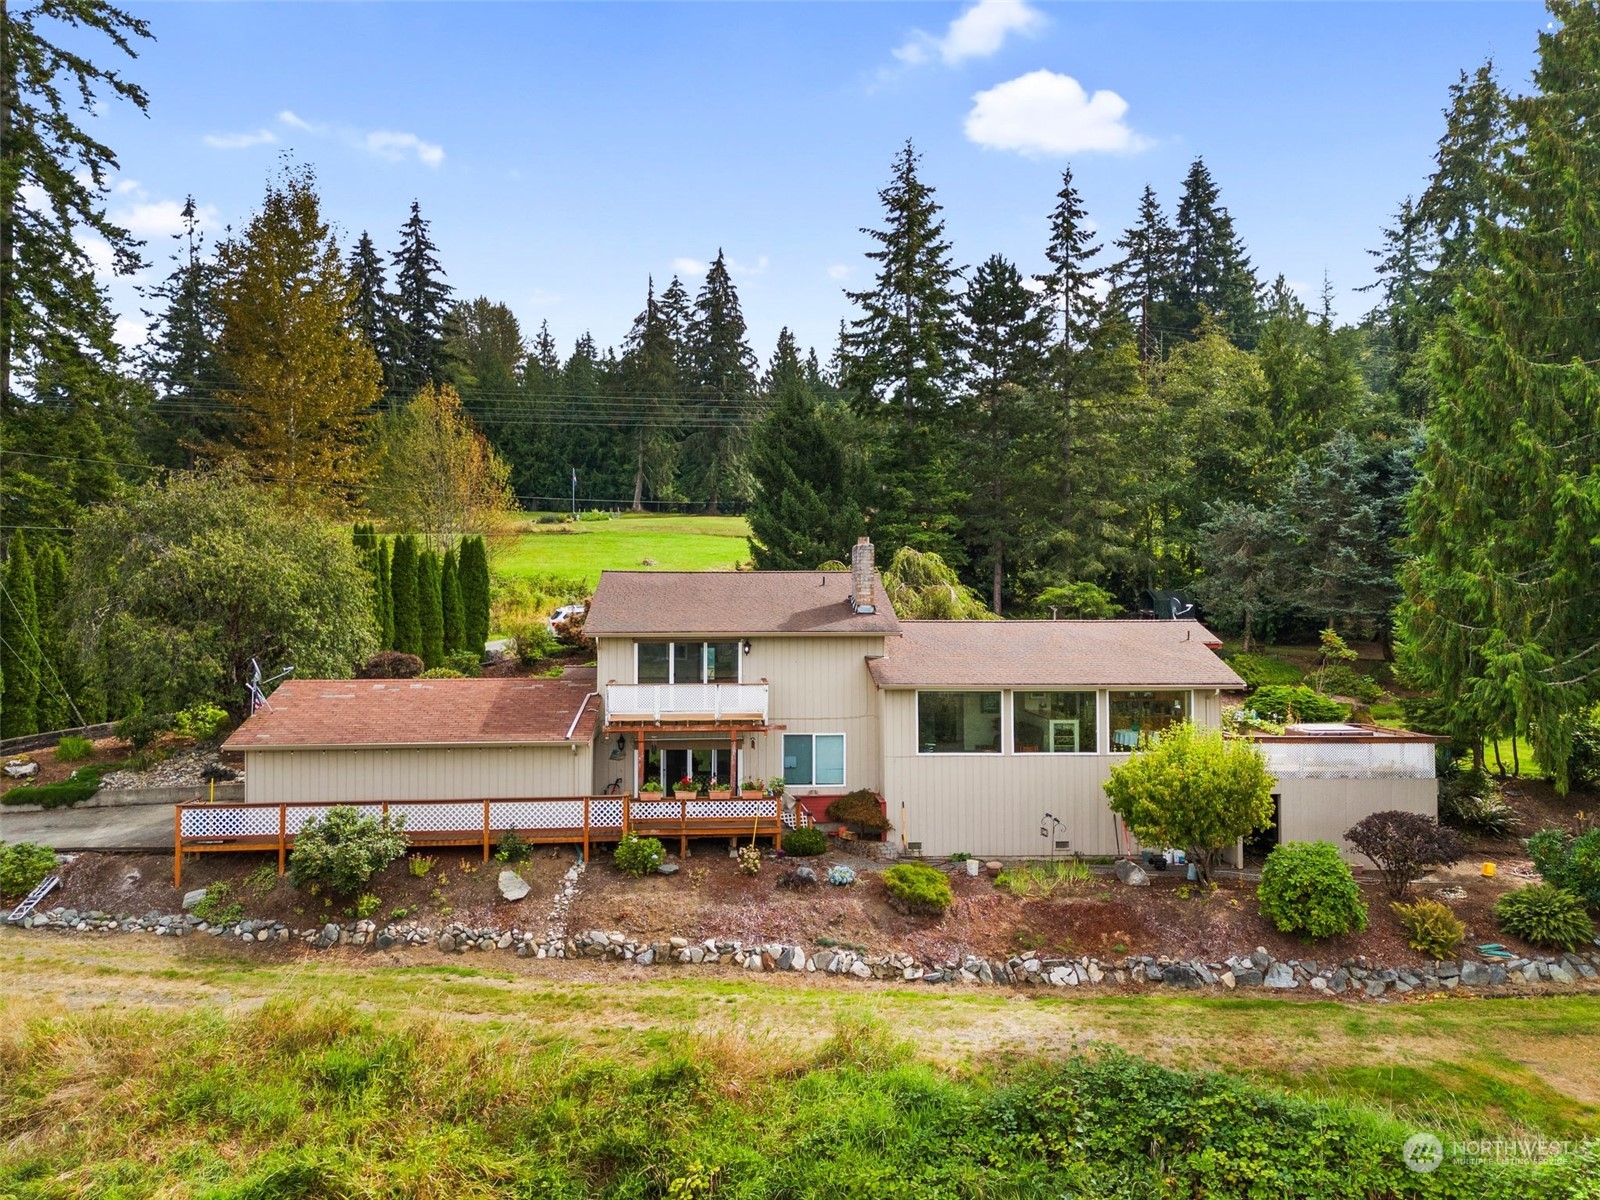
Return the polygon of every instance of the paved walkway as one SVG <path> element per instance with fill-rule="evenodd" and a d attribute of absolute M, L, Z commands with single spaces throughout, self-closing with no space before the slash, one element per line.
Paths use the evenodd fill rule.
<path fill-rule="evenodd" d="M 107 849 L 171 851 L 173 844 L 173 804 L 157 803 L 95 808 L 61 808 L 38 812 L 16 813 L 0 808 L 0 840 L 13 843 L 26 842 L 49 846 L 59 851 Z"/>

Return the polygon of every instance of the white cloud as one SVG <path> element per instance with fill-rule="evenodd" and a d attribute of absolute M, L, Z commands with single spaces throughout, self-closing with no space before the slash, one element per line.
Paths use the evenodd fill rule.
<path fill-rule="evenodd" d="M 111 218 L 137 236 L 147 238 L 180 233 L 183 229 L 182 202 L 171 200 L 138 203 L 130 208 L 112 211 Z M 219 215 L 214 206 L 197 206 L 196 215 L 201 228 L 213 228 L 219 223 Z"/>
<path fill-rule="evenodd" d="M 842 281 L 849 277 L 852 271 L 850 266 L 842 264 L 833 264 L 827 267 L 827 274 L 829 278 L 835 281 Z"/>
<path fill-rule="evenodd" d="M 1116 93 L 1102 89 L 1089 95 L 1074 78 L 1046 70 L 1036 70 L 976 94 L 964 127 L 968 139 L 985 148 L 1016 151 L 1032 158 L 1089 151 L 1136 152 L 1149 144 L 1123 121 L 1129 104 Z"/>
<path fill-rule="evenodd" d="M 305 121 L 290 110 L 282 110 L 278 115 L 278 120 L 282 123 L 304 131 L 316 133 L 324 133 L 328 131 L 326 126 Z"/>
<path fill-rule="evenodd" d="M 414 133 L 390 130 L 361 131 L 349 126 L 308 120 L 287 109 L 278 113 L 278 121 L 285 126 L 319 137 L 334 137 L 352 147 L 389 162 L 399 162 L 413 159 L 430 168 L 438 168 L 445 159 L 445 151 L 441 145 L 426 141 Z"/>
<path fill-rule="evenodd" d="M 703 276 L 707 270 L 707 263 L 688 257 L 675 257 L 671 262 L 672 267 L 677 273 L 693 276 Z"/>
<path fill-rule="evenodd" d="M 941 38 L 919 30 L 902 46 L 893 51 L 895 58 L 909 65 L 920 65 L 937 59 L 949 67 L 971 59 L 990 57 L 1000 50 L 1009 36 L 1014 33 L 1032 36 L 1048 24 L 1045 16 L 1022 0 L 979 0 L 953 20 Z"/>
<path fill-rule="evenodd" d="M 759 275 L 765 272 L 769 265 L 769 258 L 765 255 L 760 255 L 754 264 L 744 264 L 730 257 L 726 259 L 727 268 L 732 275 L 744 277 Z"/>
<path fill-rule="evenodd" d="M 204 143 L 211 148 L 225 150 L 245 149 L 260 145 L 272 144 L 278 141 L 277 135 L 270 129 L 264 128 L 254 132 L 215 134 L 206 134 L 203 139 Z"/>

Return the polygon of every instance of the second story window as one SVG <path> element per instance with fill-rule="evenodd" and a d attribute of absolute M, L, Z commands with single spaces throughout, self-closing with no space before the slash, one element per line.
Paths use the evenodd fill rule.
<path fill-rule="evenodd" d="M 738 683 L 741 657 L 739 642 L 696 642 L 636 642 L 636 683 L 643 684 Z"/>

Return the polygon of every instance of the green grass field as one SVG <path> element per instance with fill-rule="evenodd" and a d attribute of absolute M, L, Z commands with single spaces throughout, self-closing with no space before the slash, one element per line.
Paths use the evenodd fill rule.
<path fill-rule="evenodd" d="M 542 525 L 530 522 L 513 547 L 497 557 L 494 570 L 512 578 L 546 575 L 582 579 L 592 587 L 602 570 L 728 570 L 749 559 L 748 525 L 742 517 L 622 514 L 608 520 L 587 520 L 561 525 Z"/>
<path fill-rule="evenodd" d="M 0 1156 L 0 1197 L 239 1200 L 323 1197 L 929 1197 L 1362 1196 L 1595 1197 L 1600 1171 L 1600 996 L 1370 1005 L 1174 995 L 1026 996 L 997 989 L 906 988 L 494 958 L 446 959 L 421 951 L 391 963 L 375 955 L 277 959 L 207 939 L 55 938 L 0 932 Z M 1560 1139 L 1570 1151 L 1547 1165 L 1475 1163 L 1450 1151 L 1438 1172 L 1418 1177 L 1402 1165 L 1399 1146 L 1416 1130 L 1435 1131 L 1449 1147 L 1467 1139 Z"/>

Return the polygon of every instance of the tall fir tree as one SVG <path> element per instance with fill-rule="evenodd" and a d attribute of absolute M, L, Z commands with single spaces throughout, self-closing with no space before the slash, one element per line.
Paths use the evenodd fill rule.
<path fill-rule="evenodd" d="M 4 620 L 0 622 L 0 673 L 5 681 L 4 708 L 0 715 L 0 736 L 8 738 L 38 732 L 39 705 L 43 667 L 41 656 L 40 626 L 32 563 L 24 533 L 21 529 L 15 531 L 10 542 L 4 570 L 3 589 Z"/>
<path fill-rule="evenodd" d="M 84 724 L 73 688 L 75 682 L 70 639 L 62 616 L 68 590 L 66 557 L 60 545 L 44 543 L 34 556 L 33 566 L 41 657 L 40 688 L 37 708 L 39 729 L 47 731 L 69 728 Z M 0 620 L 0 629 L 7 623 Z"/>
<path fill-rule="evenodd" d="M 444 647 L 444 628 L 442 585 L 439 555 L 425 546 L 419 553 L 417 575 L 418 606 L 422 648 L 421 654 L 425 667 L 431 669 L 443 665 Z"/>
<path fill-rule="evenodd" d="M 430 235 L 430 223 L 421 217 L 419 203 L 414 199 L 407 222 L 400 231 L 400 247 L 392 256 L 396 287 L 391 300 L 394 369 L 391 395 L 402 400 L 409 399 L 427 383 L 442 384 L 447 380 L 450 359 L 445 342 L 445 323 L 451 293 Z"/>
<path fill-rule="evenodd" d="M 379 638 L 380 649 L 387 650 L 395 649 L 395 616 L 392 566 L 391 543 L 387 538 L 379 538 L 377 549 L 377 571 Z"/>
<path fill-rule="evenodd" d="M 1497 159 L 1510 131 L 1511 111 L 1508 97 L 1496 80 L 1492 62 L 1486 62 L 1470 75 L 1465 70 L 1449 89 L 1450 103 L 1445 112 L 1446 128 L 1437 145 L 1434 170 L 1415 207 L 1415 219 L 1427 233 L 1435 260 L 1421 293 L 1423 301 L 1438 316 L 1448 307 L 1455 289 L 1483 263 L 1479 233 L 1481 223 L 1495 219 L 1501 210 L 1504 177 Z"/>
<path fill-rule="evenodd" d="M 1219 203 L 1220 191 L 1202 159 L 1196 158 L 1185 178 L 1175 220 L 1178 239 L 1174 318 L 1181 333 L 1191 338 L 1198 333 L 1204 312 L 1213 315 L 1235 345 L 1248 349 L 1254 345 L 1259 325 L 1258 282 L 1228 209 Z"/>
<path fill-rule="evenodd" d="M 443 630 L 442 635 L 443 651 L 446 656 L 466 649 L 466 638 L 464 622 L 463 601 L 456 549 L 452 547 L 447 549 L 444 555 L 441 570 L 441 599 Z"/>
<path fill-rule="evenodd" d="M 382 257 L 369 234 L 364 230 L 349 255 L 347 269 L 353 285 L 353 297 L 350 309 L 351 324 L 379 362 L 385 394 L 393 394 L 396 385 L 394 355 L 394 314 Z"/>
<path fill-rule="evenodd" d="M 619 372 L 627 402 L 623 409 L 633 456 L 632 509 L 642 512 L 646 497 L 671 498 L 675 484 L 678 449 L 676 437 L 681 389 L 680 344 L 675 335 L 675 323 L 654 292 L 653 279 L 649 280 L 645 309 L 637 316 L 625 342 Z"/>
<path fill-rule="evenodd" d="M 483 654 L 489 630 L 490 618 L 490 580 L 485 541 L 480 537 L 463 538 L 459 549 L 458 570 L 464 639 L 463 648 L 475 654 Z"/>
<path fill-rule="evenodd" d="M 1153 189 L 1147 183 L 1141 197 L 1137 221 L 1114 244 L 1124 255 L 1112 267 L 1113 301 L 1131 320 L 1137 332 L 1140 359 L 1143 363 L 1160 357 L 1164 336 L 1170 333 L 1175 319 L 1172 308 L 1177 279 L 1178 234 L 1167 218 Z"/>
<path fill-rule="evenodd" d="M 720 248 L 696 299 L 685 338 L 694 425 L 683 450 L 688 494 L 705 502 L 709 513 L 718 513 L 724 501 L 742 502 L 749 495 L 749 479 L 746 467 L 747 433 L 755 385 L 756 357 L 748 345 L 747 332 L 736 289 Z"/>
<path fill-rule="evenodd" d="M 394 627 L 393 648 L 397 651 L 423 657 L 423 633 L 421 611 L 421 599 L 418 587 L 419 569 L 418 543 L 412 535 L 403 534 L 395 538 L 391 566 L 391 586 Z"/>
<path fill-rule="evenodd" d="M 1600 563 L 1600 413 L 1592 399 L 1600 393 L 1595 347 L 1600 345 L 1600 209 L 1592 200 L 1600 162 L 1600 11 L 1593 4 L 1551 0 L 1552 28 L 1540 34 L 1533 92 L 1507 101 L 1508 133 L 1492 154 L 1492 214 L 1473 223 L 1481 263 L 1468 272 L 1435 338 L 1430 358 L 1437 388 L 1411 514 L 1414 559 L 1406 567 L 1408 663 L 1422 681 L 1452 700 L 1456 733 L 1514 730 L 1531 738 L 1541 764 L 1565 788 L 1576 716 L 1600 698 L 1600 614 L 1592 594 Z"/>
<path fill-rule="evenodd" d="M 750 459 L 753 493 L 748 515 L 752 561 L 761 570 L 811 570 L 830 560 L 846 560 L 851 546 L 866 528 L 859 500 L 864 487 L 860 462 L 841 431 L 850 414 L 838 404 L 825 407 L 819 401 L 813 375 L 800 360 L 792 334 L 786 327 L 781 333 L 763 388 L 769 408 L 752 433 Z"/>
<path fill-rule="evenodd" d="M 873 286 L 846 296 L 860 311 L 844 331 L 841 345 L 842 383 L 860 412 L 871 419 L 876 432 L 871 466 L 875 490 L 869 512 L 870 527 L 886 556 L 903 545 L 940 554 L 954 566 L 961 558 L 955 514 L 962 492 L 952 469 L 951 401 L 959 382 L 959 334 L 955 288 L 959 277 L 933 188 L 919 177 L 920 156 L 909 140 L 893 162 L 890 183 L 878 193 L 886 217 L 883 229 L 862 229 L 877 246 L 866 254 L 875 267 Z"/>
<path fill-rule="evenodd" d="M 1383 229 L 1383 247 L 1367 252 L 1377 259 L 1377 280 L 1360 290 L 1378 290 L 1380 302 L 1366 320 L 1381 327 L 1387 338 L 1387 364 L 1383 382 L 1405 416 L 1419 420 L 1428 410 L 1431 398 L 1431 382 L 1423 347 L 1441 310 L 1425 296 L 1430 287 L 1432 237 L 1408 196 L 1393 219 L 1393 226 Z"/>

